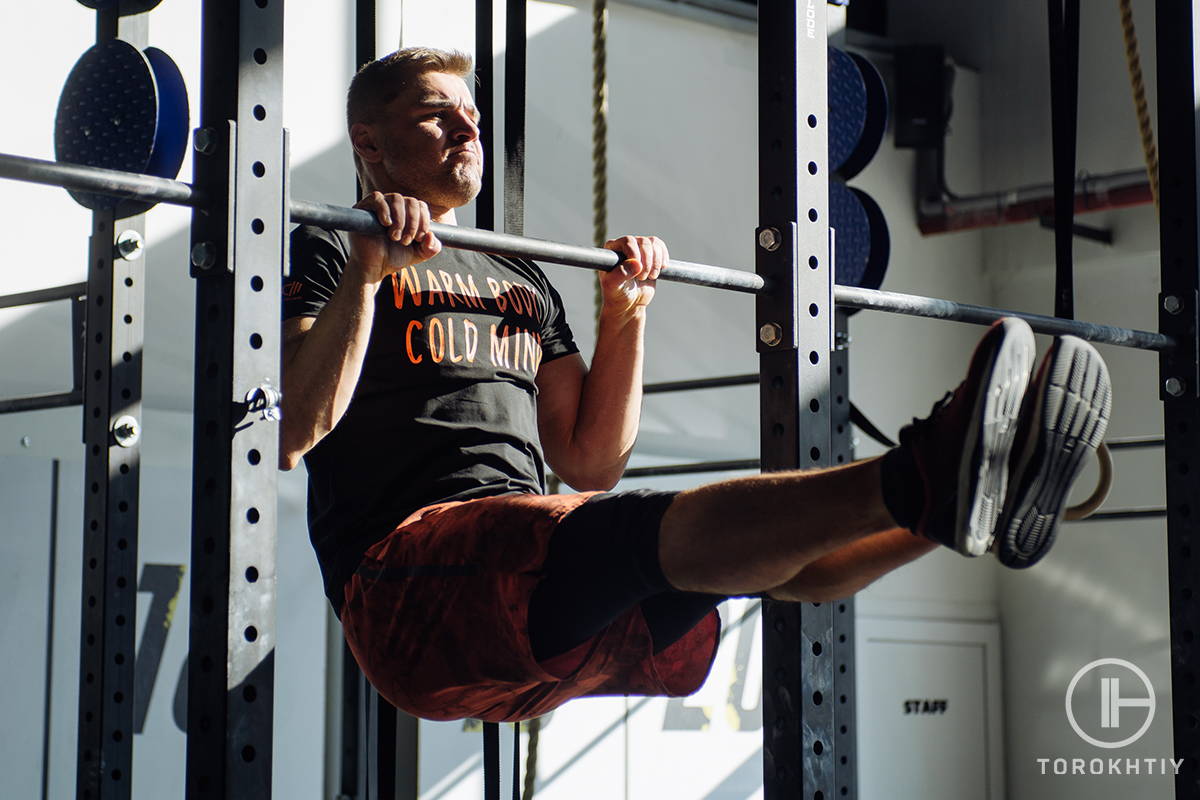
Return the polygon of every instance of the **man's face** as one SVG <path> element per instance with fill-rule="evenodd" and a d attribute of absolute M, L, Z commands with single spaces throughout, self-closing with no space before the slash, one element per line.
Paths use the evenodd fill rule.
<path fill-rule="evenodd" d="M 396 191 L 425 201 L 432 207 L 451 209 L 465 205 L 478 194 L 481 184 L 483 153 L 479 140 L 478 115 L 465 80 L 455 75 L 438 72 L 425 72 L 416 77 L 395 100 L 386 107 L 376 127 L 383 168 L 393 186 L 379 188 L 384 191 Z"/>

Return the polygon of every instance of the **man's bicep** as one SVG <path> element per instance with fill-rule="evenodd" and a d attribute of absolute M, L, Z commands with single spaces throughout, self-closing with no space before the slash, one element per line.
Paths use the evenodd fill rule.
<path fill-rule="evenodd" d="M 577 352 L 541 364 L 536 377 L 538 392 L 538 425 L 542 446 L 552 466 L 555 459 L 564 453 L 571 440 L 578 413 L 583 383 L 587 372 L 586 364 Z"/>

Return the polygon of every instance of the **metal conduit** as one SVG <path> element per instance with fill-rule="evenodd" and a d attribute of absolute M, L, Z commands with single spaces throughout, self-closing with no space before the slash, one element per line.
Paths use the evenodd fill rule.
<path fill-rule="evenodd" d="M 838 285 L 834 287 L 835 302 L 840 306 L 986 325 L 1006 316 L 1024 318 L 1036 332 L 1059 335 L 1071 334 L 1092 342 L 1162 352 L 1174 348 L 1175 340 L 1162 334 L 906 294 Z M 193 207 L 204 205 L 207 200 L 198 189 L 184 182 L 131 173 L 0 154 L 0 177 L 85 191 Z M 433 224 L 433 230 L 446 246 L 606 271 L 617 265 L 619 257 L 614 251 L 565 244 L 457 226 Z M 673 260 L 661 273 L 662 280 L 756 294 L 769 290 L 762 277 L 747 271 Z M 370 233 L 379 231 L 378 223 L 368 211 L 308 201 L 291 200 L 290 211 L 291 221 L 353 232 Z"/>

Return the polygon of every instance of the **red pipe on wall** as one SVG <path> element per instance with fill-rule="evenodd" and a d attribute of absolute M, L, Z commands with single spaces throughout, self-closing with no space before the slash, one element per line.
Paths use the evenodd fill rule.
<path fill-rule="evenodd" d="M 1014 190 L 935 201 L 922 200 L 918 206 L 918 228 L 924 235 L 1010 224 L 1053 217 L 1053 185 L 1047 184 Z M 1144 170 L 1139 169 L 1107 175 L 1084 177 L 1078 181 L 1075 202 L 1076 214 L 1153 203 L 1153 197 Z"/>

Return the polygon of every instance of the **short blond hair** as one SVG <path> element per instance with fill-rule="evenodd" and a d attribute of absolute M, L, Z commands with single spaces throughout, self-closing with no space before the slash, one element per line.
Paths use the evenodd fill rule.
<path fill-rule="evenodd" d="M 463 52 L 423 47 L 409 47 L 391 53 L 363 66 L 352 79 L 347 96 L 347 128 L 358 122 L 374 122 L 381 110 L 396 98 L 414 77 L 427 72 L 443 72 L 465 78 L 472 73 L 473 65 L 471 57 Z"/>

